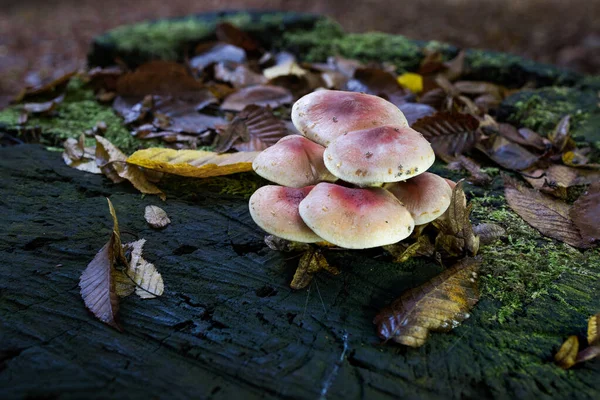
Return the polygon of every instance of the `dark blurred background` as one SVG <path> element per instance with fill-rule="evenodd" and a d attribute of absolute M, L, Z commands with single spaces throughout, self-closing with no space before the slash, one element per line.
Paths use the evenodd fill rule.
<path fill-rule="evenodd" d="M 391 0 L 371 0 L 358 2 L 347 0 L 248 0 L 242 1 L 224 0 L 0 0 L 0 95 L 5 97 L 11 95 L 27 84 L 34 84 L 42 79 L 85 64 L 85 56 L 91 39 L 106 30 L 121 24 L 156 18 L 178 16 L 212 10 L 233 9 L 272 9 L 302 11 L 325 14 L 338 20 L 347 31 L 358 32 L 373 30 L 402 34 L 415 39 L 432 39 L 449 42 L 459 46 L 484 48 L 515 53 L 538 61 L 552 63 L 586 73 L 598 73 L 600 69 L 600 0 L 417 0 L 413 1 Z"/>

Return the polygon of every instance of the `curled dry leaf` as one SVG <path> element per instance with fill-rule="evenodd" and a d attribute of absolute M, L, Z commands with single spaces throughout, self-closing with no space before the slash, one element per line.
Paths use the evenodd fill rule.
<path fill-rule="evenodd" d="M 299 242 L 291 241 L 272 235 L 267 235 L 264 239 L 266 245 L 271 249 L 277 251 L 291 252 L 294 251 L 307 251 L 312 247 L 308 244 Z"/>
<path fill-rule="evenodd" d="M 557 152 L 562 153 L 565 149 L 568 142 L 570 138 L 570 116 L 566 115 L 558 122 L 553 131 L 549 136 L 549 140 L 550 139 L 554 148 Z"/>
<path fill-rule="evenodd" d="M 431 242 L 428 236 L 424 235 L 419 235 L 415 243 L 409 244 L 403 241 L 390 245 L 383 246 L 383 248 L 395 257 L 394 262 L 398 263 L 402 263 L 407 261 L 411 258 L 423 256 L 430 257 L 434 255 L 435 251 L 435 247 Z"/>
<path fill-rule="evenodd" d="M 122 297 L 126 297 L 135 291 L 138 296 L 144 299 L 154 298 L 163 294 L 164 290 L 164 283 L 161 275 L 157 270 L 154 265 L 146 261 L 142 256 L 143 247 L 146 241 L 144 238 L 137 241 L 122 245 L 131 254 L 130 259 L 126 269 L 116 271 L 115 278 L 115 290 L 118 295 Z"/>
<path fill-rule="evenodd" d="M 439 332 L 447 332 L 458 326 L 461 322 L 470 317 L 469 311 L 479 301 L 478 278 L 478 270 L 480 263 L 476 258 L 465 258 L 460 261 L 426 283 L 404 293 L 388 307 L 382 310 L 374 319 L 379 336 L 386 341 L 391 340 L 410 347 L 420 347 L 426 342 L 430 331 Z"/>
<path fill-rule="evenodd" d="M 587 337 L 588 343 L 591 345 L 600 345 L 600 313 L 599 313 L 589 318 L 588 322 Z"/>
<path fill-rule="evenodd" d="M 595 182 L 588 189 L 573 205 L 569 214 L 580 233 L 585 243 L 592 245 L 600 240 L 600 182 Z"/>
<path fill-rule="evenodd" d="M 151 111 L 153 106 L 154 99 L 150 94 L 141 98 L 138 96 L 117 96 L 113 103 L 113 108 L 117 114 L 119 114 L 124 120 L 125 124 L 130 124 L 144 120 Z"/>
<path fill-rule="evenodd" d="M 96 151 L 95 155 L 97 165 L 105 175 L 115 183 L 119 183 L 125 180 L 129 181 L 136 189 L 145 194 L 156 194 L 164 200 L 166 196 L 159 188 L 148 180 L 143 170 L 137 166 L 126 163 L 127 157 L 119 149 L 106 139 L 97 135 L 96 137 Z"/>
<path fill-rule="evenodd" d="M 95 147 L 85 147 L 85 138 L 83 134 L 81 134 L 78 141 L 73 138 L 68 138 L 63 144 L 65 151 L 61 154 L 66 165 L 82 171 L 97 174 L 101 174 L 102 172 L 96 163 L 95 154 Z"/>
<path fill-rule="evenodd" d="M 322 270 L 324 270 L 334 275 L 341 273 L 337 268 L 330 266 L 320 250 L 310 247 L 302 256 L 290 286 L 292 289 L 299 290 L 304 288 L 309 285 L 315 274 Z"/>
<path fill-rule="evenodd" d="M 117 261 L 126 267 L 127 261 L 124 256 L 116 213 L 111 202 L 107 199 L 109 207 L 110 213 L 113 219 L 113 230 L 109 240 L 96 255 L 83 272 L 81 276 L 79 285 L 81 290 L 82 297 L 86 306 L 99 320 L 120 330 L 122 330 L 115 319 L 119 308 L 119 303 L 117 294 L 115 290 L 115 270 L 114 266 Z"/>
<path fill-rule="evenodd" d="M 231 148 L 241 151 L 261 151 L 269 147 L 274 144 L 289 133 L 284 122 L 278 118 L 274 116 L 270 109 L 254 105 L 248 106 L 234 118 L 230 124 L 217 127 L 218 136 L 215 151 L 219 153 L 228 151 Z"/>
<path fill-rule="evenodd" d="M 250 35 L 234 25 L 227 22 L 222 22 L 217 25 L 215 31 L 218 40 L 222 42 L 229 43 L 245 50 L 246 52 L 253 53 L 258 51 L 260 47 L 258 42 Z"/>
<path fill-rule="evenodd" d="M 579 348 L 579 341 L 576 335 L 572 335 L 564 342 L 559 350 L 556 354 L 554 358 L 556 364 L 562 368 L 567 369 L 575 365 L 578 352 Z"/>
<path fill-rule="evenodd" d="M 569 188 L 582 185 L 587 185 L 600 180 L 600 171 L 588 170 L 582 169 L 556 164 L 552 164 L 547 169 L 533 168 L 522 172 L 524 179 L 536 189 L 562 199 L 568 198 Z"/>
<path fill-rule="evenodd" d="M 72 77 L 76 75 L 76 71 L 70 71 L 57 76 L 56 76 L 47 81 L 42 82 L 38 85 L 26 88 L 19 93 L 14 100 L 14 102 L 20 102 L 27 98 L 50 93 L 57 92 L 65 88 L 70 81 Z"/>
<path fill-rule="evenodd" d="M 284 104 L 289 104 L 293 102 L 293 95 L 289 90 L 282 87 L 271 85 L 257 85 L 240 89 L 240 90 L 228 96 L 221 105 L 222 110 L 242 111 L 247 105 L 257 105 L 267 107 L 276 108 Z"/>
<path fill-rule="evenodd" d="M 474 226 L 473 229 L 474 234 L 478 236 L 480 241 L 480 244 L 485 245 L 490 244 L 494 242 L 499 239 L 506 237 L 506 230 L 502 226 L 492 223 L 481 223 Z"/>
<path fill-rule="evenodd" d="M 505 197 L 510 207 L 514 211 L 530 225 L 539 231 L 544 235 L 561 241 L 575 247 L 584 248 L 591 246 L 582 237 L 579 231 L 569 216 L 570 209 L 569 205 L 558 199 L 551 197 L 536 190 L 527 188 L 522 185 L 512 178 L 505 177 L 504 183 L 505 187 Z"/>
<path fill-rule="evenodd" d="M 435 154 L 447 162 L 451 161 L 456 156 L 469 151 L 479 140 L 480 134 L 478 130 L 479 125 L 479 121 L 471 115 L 466 114 L 443 112 L 438 113 L 420 119 L 413 124 L 412 128 L 420 132 L 431 144 Z"/>
<path fill-rule="evenodd" d="M 475 235 L 469 218 L 472 208 L 472 204 L 467 204 L 466 198 L 463 188 L 464 181 L 460 180 L 453 188 L 451 200 L 449 207 L 443 215 L 432 222 L 438 233 L 435 242 L 436 249 L 443 249 L 450 257 L 458 257 L 466 254 L 474 256 L 478 253 L 479 247 L 479 237 Z"/>
<path fill-rule="evenodd" d="M 240 172 L 252 171 L 252 162 L 259 152 L 245 152 L 222 154 L 208 151 L 186 150 L 178 150 L 159 148 L 150 148 L 137 151 L 127 159 L 127 164 L 145 168 L 156 171 L 182 176 L 202 178 L 232 174 Z"/>
<path fill-rule="evenodd" d="M 172 222 L 171 221 L 166 212 L 162 209 L 158 207 L 153 205 L 148 205 L 150 206 L 146 206 L 144 215 L 147 222 L 151 227 L 156 228 L 163 228 Z"/>

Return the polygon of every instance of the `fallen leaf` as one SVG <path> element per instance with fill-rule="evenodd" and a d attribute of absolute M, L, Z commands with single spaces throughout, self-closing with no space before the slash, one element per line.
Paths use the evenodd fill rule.
<path fill-rule="evenodd" d="M 374 319 L 379 336 L 386 341 L 391 340 L 410 347 L 421 347 L 426 341 L 430 331 L 439 332 L 447 332 L 453 329 L 470 316 L 469 312 L 479 299 L 478 283 L 477 274 L 480 263 L 476 258 L 465 258 L 424 284 L 404 293 L 388 307 L 382 310 Z"/>
<path fill-rule="evenodd" d="M 357 92 L 362 92 L 378 96 L 382 96 L 388 98 L 393 95 L 404 95 L 406 94 L 403 89 L 392 74 L 381 69 L 375 68 L 358 68 L 354 73 L 353 78 L 348 81 L 346 85 L 346 90 Z"/>
<path fill-rule="evenodd" d="M 49 101 L 44 102 L 40 103 L 24 103 L 23 109 L 29 114 L 33 114 L 46 115 L 51 114 L 64 99 L 64 94 Z"/>
<path fill-rule="evenodd" d="M 197 111 L 199 107 L 203 107 L 217 100 L 213 95 L 208 92 L 210 96 L 202 103 L 186 101 L 180 98 L 168 97 L 156 98 L 152 110 L 155 117 L 153 123 L 157 127 L 163 130 L 180 133 L 199 134 L 209 129 L 214 129 L 215 125 L 226 123 L 226 120 L 220 117 L 200 113 Z"/>
<path fill-rule="evenodd" d="M 539 231 L 544 235 L 561 241 L 575 247 L 584 248 L 591 246 L 582 237 L 579 231 L 569 216 L 570 206 L 564 202 L 533 189 L 526 188 L 515 180 L 505 176 L 505 197 L 510 207 L 514 211 L 530 225 Z"/>
<path fill-rule="evenodd" d="M 150 148 L 137 151 L 127 159 L 128 165 L 133 165 L 153 170 L 182 176 L 202 178 L 232 174 L 240 172 L 252 171 L 252 163 L 254 159 L 260 152 L 244 152 L 221 154 L 208 151 L 186 150 L 178 150 L 159 148 Z"/>
<path fill-rule="evenodd" d="M 264 76 L 253 71 L 244 64 L 238 64 L 227 62 L 219 62 L 214 67 L 215 78 L 221 81 L 229 83 L 236 88 L 240 88 L 255 85 L 265 84 L 267 80 Z"/>
<path fill-rule="evenodd" d="M 458 155 L 468 152 L 478 142 L 480 135 L 478 129 L 479 121 L 471 115 L 466 114 L 443 112 L 439 112 L 433 115 L 425 117 L 420 119 L 413 124 L 412 128 L 423 134 L 426 139 L 430 142 L 436 155 L 448 162 Z"/>
<path fill-rule="evenodd" d="M 143 247 L 146 241 L 144 238 L 140 240 L 122 245 L 126 250 L 130 252 L 131 256 L 127 268 L 117 272 L 115 276 L 116 286 L 116 293 L 121 297 L 125 297 L 134 292 L 140 297 L 144 299 L 156 298 L 164 293 L 164 283 L 161 275 L 157 270 L 154 265 L 146 261 L 142 256 Z"/>
<path fill-rule="evenodd" d="M 215 33 L 219 41 L 229 43 L 241 48 L 250 53 L 256 53 L 259 49 L 259 44 L 252 36 L 230 23 L 226 22 L 220 22 L 215 29 Z"/>
<path fill-rule="evenodd" d="M 69 138 L 62 144 L 65 150 L 62 154 L 63 159 L 66 165 L 82 171 L 97 174 L 103 173 L 96 163 L 95 154 L 95 147 L 85 147 L 85 139 L 83 133 L 79 139 Z"/>
<path fill-rule="evenodd" d="M 551 142 L 534 131 L 526 128 L 518 129 L 512 125 L 505 123 L 496 123 L 493 119 L 491 124 L 482 129 L 488 134 L 497 134 L 515 143 L 544 152 L 550 149 L 552 146 Z"/>
<path fill-rule="evenodd" d="M 559 366 L 564 369 L 568 369 L 574 365 L 575 365 L 578 351 L 579 349 L 579 342 L 577 336 L 572 335 L 564 342 L 559 350 L 554 357 L 555 363 Z"/>
<path fill-rule="evenodd" d="M 459 155 L 457 159 L 463 169 L 464 168 L 470 175 L 468 181 L 475 185 L 481 186 L 489 184 L 493 179 L 484 171 L 482 169 L 480 165 L 472 159 L 467 157 L 463 155 Z"/>
<path fill-rule="evenodd" d="M 384 249 L 394 256 L 394 262 L 398 263 L 402 263 L 407 261 L 411 258 L 423 256 L 429 257 L 433 255 L 435 251 L 435 247 L 426 235 L 421 235 L 417 237 L 417 241 L 411 244 L 409 244 L 404 241 L 390 245 L 383 246 Z"/>
<path fill-rule="evenodd" d="M 494 137 L 485 145 L 478 146 L 487 156 L 502 167 L 510 170 L 521 171 L 532 167 L 541 157 L 532 153 L 520 145 L 510 141 L 501 136 L 498 135 Z"/>
<path fill-rule="evenodd" d="M 282 120 L 274 116 L 270 109 L 254 105 L 249 105 L 241 112 L 227 125 L 217 127 L 218 134 L 215 148 L 215 152 L 221 153 L 233 148 L 239 151 L 261 151 L 269 147 L 274 144 L 289 133 L 285 124 Z"/>
<path fill-rule="evenodd" d="M 288 61 L 288 62 L 277 64 L 271 67 L 264 69 L 263 72 L 264 77 L 270 80 L 282 76 L 292 75 L 299 76 L 303 76 L 307 74 L 307 70 L 306 70 L 301 67 L 294 61 Z"/>
<path fill-rule="evenodd" d="M 407 103 L 400 104 L 398 107 L 402 112 L 405 116 L 410 126 L 411 126 L 418 120 L 424 117 L 432 115 L 436 113 L 436 110 L 432 107 L 426 104 L 406 102 Z"/>
<path fill-rule="evenodd" d="M 547 169 L 533 168 L 528 170 L 522 171 L 523 176 L 534 188 L 559 198 L 566 199 L 569 193 L 568 189 L 572 187 L 583 185 L 587 185 L 600 180 L 600 171 L 589 170 L 574 168 L 567 166 L 556 164 L 551 164 Z"/>
<path fill-rule="evenodd" d="M 144 120 L 149 113 L 151 112 L 154 100 L 153 96 L 150 95 L 140 98 L 140 96 L 117 96 L 113 103 L 113 108 L 117 114 L 119 114 L 124 120 L 125 124 L 130 124 Z"/>
<path fill-rule="evenodd" d="M 497 224 L 491 223 L 481 223 L 474 226 L 473 229 L 474 234 L 479 237 L 480 244 L 485 245 L 493 243 L 497 240 L 506 237 L 507 232 L 503 227 Z"/>
<path fill-rule="evenodd" d="M 397 77 L 397 82 L 403 87 L 409 90 L 413 93 L 417 94 L 423 91 L 423 78 L 420 74 L 412 73 L 403 73 Z"/>
<path fill-rule="evenodd" d="M 324 270 L 334 275 L 338 275 L 340 272 L 337 268 L 330 266 L 320 250 L 311 247 L 303 254 L 299 262 L 299 265 L 290 284 L 291 289 L 299 290 L 304 288 L 309 285 L 312 279 L 317 272 Z"/>
<path fill-rule="evenodd" d="M 76 73 L 76 71 L 70 71 L 70 72 L 63 74 L 48 81 L 42 82 L 38 85 L 28 87 L 19 93 L 14 100 L 14 102 L 20 102 L 27 98 L 50 93 L 58 92 L 65 88 L 71 79 Z"/>
<path fill-rule="evenodd" d="M 596 345 L 600 344 L 600 313 L 599 313 L 589 318 L 588 323 L 587 338 L 589 345 Z"/>
<path fill-rule="evenodd" d="M 148 205 L 150 206 L 146 206 L 144 215 L 147 222 L 151 227 L 156 228 L 163 228 L 172 222 L 171 221 L 164 210 L 158 207 L 153 205 Z"/>
<path fill-rule="evenodd" d="M 182 64 L 168 61 L 156 60 L 142 65 L 132 72 L 127 73 L 123 75 L 118 79 L 116 89 L 117 93 L 122 96 L 170 95 L 190 93 L 204 90 L 204 85 L 195 79 Z"/>
<path fill-rule="evenodd" d="M 579 363 L 593 359 L 600 356 L 600 345 L 592 345 L 579 352 L 575 361 L 577 363 Z"/>
<path fill-rule="evenodd" d="M 257 85 L 240 89 L 240 90 L 228 96 L 221 105 L 222 110 L 242 111 L 247 105 L 257 105 L 267 107 L 276 108 L 284 104 L 290 104 L 293 102 L 293 98 L 292 94 L 289 90 L 282 87 L 271 85 Z"/>
<path fill-rule="evenodd" d="M 500 100 L 502 99 L 502 91 L 500 87 L 492 83 L 479 81 L 458 81 L 453 83 L 454 88 L 455 88 L 461 93 L 473 95 L 482 95 L 487 94 L 492 96 Z"/>
<path fill-rule="evenodd" d="M 566 115 L 558 122 L 553 131 L 549 136 L 553 146 L 557 152 L 562 153 L 565 148 L 567 144 L 569 139 L 570 123 L 570 115 Z"/>
<path fill-rule="evenodd" d="M 196 49 L 198 55 L 195 56 L 189 61 L 190 67 L 198 71 L 201 71 L 211 64 L 222 62 L 232 62 L 240 64 L 246 62 L 246 52 L 242 48 L 226 43 L 211 43 L 206 46 L 204 46 L 200 49 Z"/>
<path fill-rule="evenodd" d="M 143 171 L 139 167 L 130 164 L 126 162 L 127 158 L 119 149 L 106 139 L 97 135 L 95 138 L 97 143 L 95 156 L 97 165 L 105 175 L 115 183 L 119 183 L 127 179 L 136 189 L 145 194 L 156 194 L 164 200 L 166 196 L 161 190 L 148 180 Z"/>
<path fill-rule="evenodd" d="M 570 216 L 581 235 L 585 243 L 591 245 L 599 241 L 600 241 L 600 182 L 593 183 L 583 195 L 576 200 L 570 210 L 569 216 Z"/>
<path fill-rule="evenodd" d="M 443 249 L 450 257 L 459 257 L 465 254 L 474 256 L 478 253 L 479 247 L 479 238 L 475 235 L 469 218 L 472 210 L 472 204 L 467 204 L 466 198 L 463 188 L 464 181 L 461 180 L 453 187 L 450 205 L 444 214 L 440 217 L 431 222 L 439 230 L 435 241 L 436 249 Z"/>
<path fill-rule="evenodd" d="M 115 271 L 114 266 L 115 262 L 120 262 L 127 266 L 127 261 L 124 256 L 122 248 L 118 223 L 115 211 L 109 199 L 107 199 L 111 215 L 113 219 L 113 231 L 109 240 L 96 255 L 83 272 L 81 276 L 79 285 L 81 289 L 81 294 L 86 306 L 99 320 L 120 330 L 122 330 L 115 319 L 119 308 L 119 303 L 117 295 L 115 291 L 115 284 L 113 272 Z"/>

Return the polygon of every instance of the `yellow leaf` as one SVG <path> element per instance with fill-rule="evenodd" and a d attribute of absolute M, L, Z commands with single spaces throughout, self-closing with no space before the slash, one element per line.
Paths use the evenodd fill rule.
<path fill-rule="evenodd" d="M 600 313 L 599 313 L 589 318 L 588 324 L 587 337 L 589 345 L 595 345 L 600 344 L 600 323 L 599 325 L 600 317 Z"/>
<path fill-rule="evenodd" d="M 573 366 L 576 362 L 577 355 L 579 348 L 579 342 L 577 336 L 572 335 L 564 342 L 554 358 L 557 365 L 564 369 L 567 369 Z"/>
<path fill-rule="evenodd" d="M 397 77 L 397 81 L 400 85 L 414 93 L 418 93 L 422 92 L 423 88 L 423 79 L 421 75 L 414 73 L 405 73 Z"/>
<path fill-rule="evenodd" d="M 127 159 L 127 164 L 181 176 L 202 178 L 209 177 L 227 175 L 252 170 L 252 161 L 261 152 L 244 152 L 221 154 L 208 151 L 186 150 L 178 150 L 159 148 L 150 148 L 137 151 Z"/>

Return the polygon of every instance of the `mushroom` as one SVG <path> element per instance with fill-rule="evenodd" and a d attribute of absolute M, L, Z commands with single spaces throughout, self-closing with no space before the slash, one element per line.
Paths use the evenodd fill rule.
<path fill-rule="evenodd" d="M 249 208 L 251 216 L 257 225 L 267 232 L 278 237 L 296 242 L 311 243 L 318 242 L 323 240 L 310 229 L 303 221 L 298 212 L 300 203 L 315 186 L 311 186 L 300 188 L 292 188 L 272 185 L 268 185 L 260 188 L 254 192 L 249 201 Z"/>
<path fill-rule="evenodd" d="M 411 214 L 416 224 L 421 225 L 432 221 L 442 215 L 449 206 L 452 194 L 452 190 L 444 178 L 429 172 L 425 172 L 404 182 L 395 182 L 384 185 L 384 188 L 389 191 L 402 202 Z"/>
<path fill-rule="evenodd" d="M 429 143 L 420 133 L 408 127 L 392 125 L 386 125 L 368 129 L 352 131 L 337 138 L 325 149 L 324 156 L 325 165 L 330 172 L 342 180 L 361 186 L 377 186 L 385 182 L 394 182 L 408 179 L 426 171 L 433 163 L 435 159 L 434 152 Z"/>
<path fill-rule="evenodd" d="M 327 146 L 334 140 L 347 132 L 385 125 L 394 125 L 404 127 L 408 126 L 407 120 L 401 111 L 393 104 L 377 96 L 360 93 L 331 90 L 319 90 L 304 96 L 293 105 L 292 112 L 292 122 L 301 133 L 311 140 L 322 145 Z"/>
<path fill-rule="evenodd" d="M 304 137 L 299 135 L 290 135 L 282 138 L 274 145 L 261 152 L 255 159 L 253 163 L 253 168 L 256 173 L 264 178 L 281 185 L 298 188 L 315 184 L 322 181 L 334 181 L 338 179 L 328 171 L 324 164 L 323 157 L 324 147 L 312 142 Z"/>
<path fill-rule="evenodd" d="M 299 212 L 302 219 L 310 229 L 325 240 L 341 247 L 352 249 L 359 249 L 370 248 L 395 243 L 409 236 L 414 228 L 414 221 L 409 212 L 398 199 L 389 192 L 381 188 L 350 188 L 328 183 L 320 183 L 300 202 Z"/>

